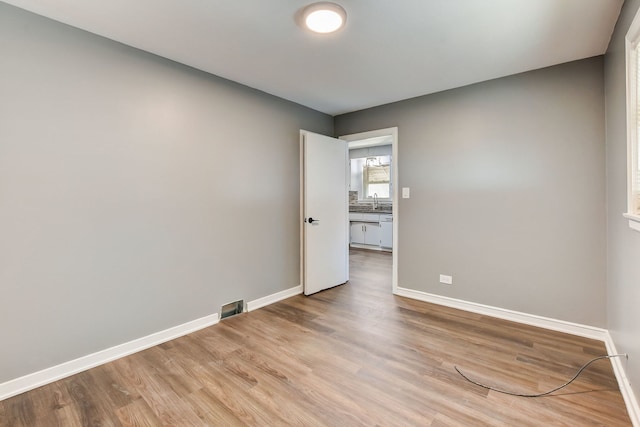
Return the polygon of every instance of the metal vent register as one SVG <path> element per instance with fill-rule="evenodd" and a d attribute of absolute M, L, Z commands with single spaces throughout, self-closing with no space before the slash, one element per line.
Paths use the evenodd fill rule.
<path fill-rule="evenodd" d="M 221 319 L 227 318 L 243 312 L 244 304 L 244 300 L 240 300 L 226 304 L 221 307 Z"/>

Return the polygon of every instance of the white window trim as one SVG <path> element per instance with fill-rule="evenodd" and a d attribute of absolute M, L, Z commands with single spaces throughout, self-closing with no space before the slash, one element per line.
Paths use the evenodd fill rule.
<path fill-rule="evenodd" d="M 631 214 L 629 213 L 624 213 L 623 216 L 629 220 L 629 227 L 634 230 L 640 232 L 640 216 Z"/>
<path fill-rule="evenodd" d="M 638 100 L 638 66 L 638 53 L 635 48 L 640 42 L 640 11 L 638 11 L 635 16 L 625 38 L 626 72 L 627 132 L 627 212 L 622 215 L 629 220 L 629 227 L 634 230 L 640 232 L 640 216 L 635 208 L 637 202 L 633 199 L 637 196 L 634 191 L 635 182 L 637 181 L 635 164 L 638 160 L 638 131 L 639 127 Z"/>

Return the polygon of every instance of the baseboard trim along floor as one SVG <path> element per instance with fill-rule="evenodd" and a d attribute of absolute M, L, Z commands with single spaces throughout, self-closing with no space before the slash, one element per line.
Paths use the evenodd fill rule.
<path fill-rule="evenodd" d="M 465 301 L 401 287 L 397 287 L 396 295 L 458 309 L 520 323 L 598 340 L 605 341 L 606 335 L 605 329 L 539 316 L 481 304 Z"/>
<path fill-rule="evenodd" d="M 629 416 L 632 422 L 634 427 L 640 427 L 640 406 L 626 374 L 625 365 L 626 360 L 622 358 L 610 358 L 612 365 L 619 387 L 627 408 Z M 607 330 L 605 341 L 604 339 L 608 354 L 620 354 L 617 350 L 614 341 Z"/>
<path fill-rule="evenodd" d="M 539 316 L 485 305 L 432 294 L 402 287 L 398 287 L 394 294 L 399 296 L 458 309 L 524 324 L 602 341 L 605 343 L 609 355 L 618 354 L 608 330 L 600 328 Z M 640 427 L 640 407 L 627 377 L 623 364 L 624 358 L 611 358 L 611 363 L 631 420 L 635 427 Z"/>
<path fill-rule="evenodd" d="M 36 372 L 0 384 L 0 401 L 19 394 L 56 381 L 95 367 L 146 349 L 165 342 L 213 325 L 219 323 L 219 314 L 215 313 L 177 326 L 106 349 Z M 304 292 L 301 284 L 294 287 L 248 302 L 246 311 L 252 311 Z"/>
<path fill-rule="evenodd" d="M 302 293 L 303 289 L 302 285 L 299 285 L 294 287 L 272 294 L 255 300 L 247 302 L 247 311 L 252 311 L 280 301 Z"/>
<path fill-rule="evenodd" d="M 78 373 L 163 343 L 213 325 L 219 323 L 219 314 L 215 313 L 204 317 L 118 345 L 36 372 L 0 384 L 0 400 L 2 400 L 73 375 Z"/>

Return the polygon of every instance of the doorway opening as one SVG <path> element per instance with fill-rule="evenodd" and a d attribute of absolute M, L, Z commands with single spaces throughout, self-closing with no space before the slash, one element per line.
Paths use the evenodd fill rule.
<path fill-rule="evenodd" d="M 348 142 L 351 179 L 349 191 L 349 243 L 352 250 L 368 250 L 386 252 L 391 252 L 392 262 L 392 292 L 396 293 L 397 288 L 398 242 L 399 217 L 398 206 L 398 131 L 396 127 L 340 136 L 339 138 Z"/>

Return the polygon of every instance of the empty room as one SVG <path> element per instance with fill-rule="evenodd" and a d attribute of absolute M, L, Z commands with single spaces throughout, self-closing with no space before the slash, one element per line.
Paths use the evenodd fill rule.
<path fill-rule="evenodd" d="M 295 0 L 123 1 L 1 0 L 0 5 L 0 426 L 347 426 L 640 426 L 640 41 L 640 0 L 431 0 L 318 2 Z"/>

